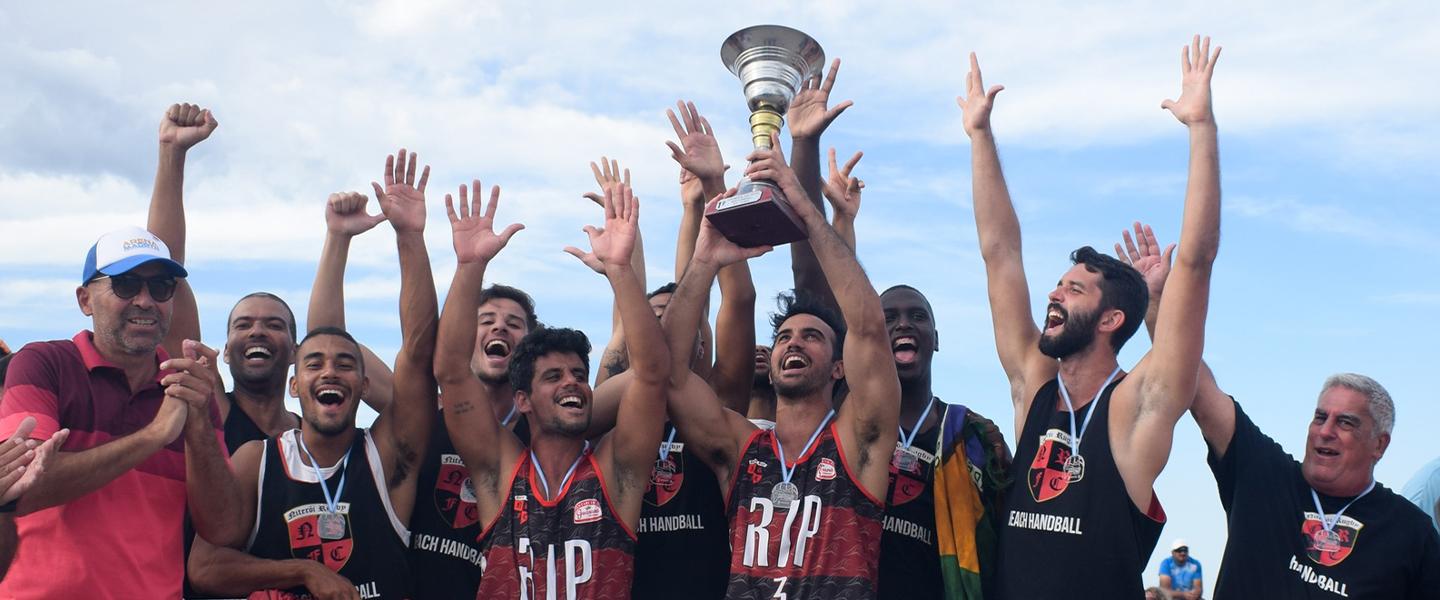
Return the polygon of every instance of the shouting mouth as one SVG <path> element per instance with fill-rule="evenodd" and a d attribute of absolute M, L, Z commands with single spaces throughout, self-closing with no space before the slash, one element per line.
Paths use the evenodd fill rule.
<path fill-rule="evenodd" d="M 914 363 L 917 357 L 918 349 L 918 344 L 915 338 L 911 336 L 896 337 L 892 342 L 892 351 L 895 361 L 899 364 L 906 365 Z"/>
<path fill-rule="evenodd" d="M 1048 332 L 1049 330 L 1057 328 L 1063 325 L 1066 321 L 1068 317 L 1068 313 L 1061 307 L 1057 304 L 1051 304 L 1048 306 L 1045 322 L 1044 331 Z"/>
<path fill-rule="evenodd" d="M 252 345 L 245 348 L 243 352 L 244 360 L 248 363 L 261 363 L 270 360 L 273 356 L 273 352 L 269 349 L 263 346 L 257 345 Z"/>
<path fill-rule="evenodd" d="M 507 341 L 500 339 L 495 339 L 486 343 L 483 348 L 484 353 L 487 357 L 503 359 L 509 356 L 511 351 L 511 346 Z"/>
<path fill-rule="evenodd" d="M 315 391 L 314 396 L 317 402 L 323 406 L 337 406 L 341 405 L 345 402 L 346 394 L 342 388 L 335 386 L 322 386 Z"/>

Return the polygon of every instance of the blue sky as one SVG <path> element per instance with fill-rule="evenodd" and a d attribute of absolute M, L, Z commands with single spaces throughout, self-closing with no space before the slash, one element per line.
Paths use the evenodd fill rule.
<path fill-rule="evenodd" d="M 222 344 L 225 312 L 243 292 L 277 291 L 302 312 L 323 234 L 323 201 L 330 191 L 367 190 L 388 154 L 404 144 L 433 166 L 429 240 L 441 293 L 453 272 L 442 195 L 474 177 L 505 187 L 500 219 L 528 224 L 491 269 L 491 280 L 521 286 L 536 296 L 544 321 L 584 328 L 603 346 L 609 313 L 605 283 L 559 250 L 585 241 L 580 229 L 600 216 L 579 194 L 594 188 L 586 163 L 605 153 L 632 169 L 640 196 L 652 287 L 669 279 L 678 214 L 676 169 L 662 143 L 672 135 L 662 112 L 678 98 L 692 99 L 715 126 L 729 164 L 742 165 L 748 139 L 740 85 L 720 64 L 717 47 L 730 32 L 753 23 L 780 22 L 809 32 L 844 65 L 833 98 L 856 101 L 823 140 L 843 153 L 867 152 L 856 173 L 868 183 L 859 223 L 859 253 L 877 287 L 907 282 L 930 294 L 941 330 L 937 392 L 1005 422 L 1010 418 L 1007 387 L 996 360 L 970 205 L 969 152 L 953 97 L 962 89 L 966 51 L 978 51 L 988 83 L 1003 83 L 993 122 L 1024 231 L 1035 312 L 1075 246 L 1108 249 L 1131 220 L 1150 221 L 1164 240 L 1175 240 L 1184 186 L 1186 131 L 1157 105 L 1179 93 L 1178 49 L 1196 31 L 1226 47 L 1214 82 L 1225 197 L 1223 240 L 1213 288 L 1206 354 L 1225 389 L 1236 395 L 1264 430 L 1298 454 L 1320 382 L 1336 370 L 1365 372 L 1387 385 L 1398 404 L 1394 443 L 1376 471 L 1381 482 L 1396 488 L 1434 454 L 1425 424 L 1440 421 L 1420 356 L 1432 348 L 1426 326 L 1440 306 L 1440 208 L 1437 203 L 1440 126 L 1432 117 L 1440 86 L 1431 74 L 1440 55 L 1440 9 L 1428 3 L 1090 3 L 768 3 L 609 5 L 384 1 L 374 2 L 104 5 L 32 3 L 0 7 L 0 80 L 0 236 L 10 248 L 0 259 L 0 337 L 12 344 L 70 336 L 88 324 L 71 300 L 85 250 L 102 231 L 143 222 L 154 166 L 156 124 L 166 105 L 179 100 L 212 107 L 221 128 L 191 155 L 187 184 L 192 282 L 198 291 L 207 343 Z M 1224 543 L 1223 518 L 1197 430 L 1187 416 L 1157 490 L 1171 517 L 1156 557 L 1184 536 L 1213 579 Z M 354 243 L 347 290 L 351 328 L 384 356 L 398 345 L 393 236 L 382 226 Z M 754 266 L 762 301 L 788 285 L 788 253 L 763 256 Z M 1138 340 L 1121 355 L 1131 365 L 1146 349 Z"/>

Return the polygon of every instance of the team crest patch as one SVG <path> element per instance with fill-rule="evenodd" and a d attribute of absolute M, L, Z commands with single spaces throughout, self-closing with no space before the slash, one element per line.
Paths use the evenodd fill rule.
<path fill-rule="evenodd" d="M 816 481 L 827 481 L 835 479 L 837 472 L 834 462 L 828 458 L 821 458 L 817 467 L 814 477 Z"/>
<path fill-rule="evenodd" d="M 337 505 L 337 519 L 329 518 L 327 506 L 323 503 L 307 504 L 290 509 L 284 513 L 289 534 L 288 539 L 293 558 L 313 560 L 324 564 L 333 571 L 338 571 L 348 562 L 353 546 L 353 532 L 349 518 L 349 503 L 342 502 Z M 335 531 L 322 531 L 322 526 L 326 528 L 335 527 Z"/>
<path fill-rule="evenodd" d="M 434 492 L 435 505 L 443 520 L 455 529 L 461 529 L 478 522 L 478 511 L 473 483 L 466 468 L 458 455 L 452 454 L 443 454 Z"/>
<path fill-rule="evenodd" d="M 528 495 L 515 495 L 512 500 L 512 509 L 516 514 L 521 525 L 525 524 L 528 520 Z"/>
<path fill-rule="evenodd" d="M 603 512 L 599 500 L 591 498 L 581 501 L 575 505 L 574 510 L 573 522 L 576 524 L 584 524 L 598 521 L 603 517 Z"/>
<path fill-rule="evenodd" d="M 675 444 L 671 451 L 665 458 L 657 460 L 654 464 L 644 497 L 645 503 L 657 507 L 662 506 L 674 498 L 682 486 L 684 478 L 684 458 L 682 453 L 678 450 L 679 444 Z"/>
<path fill-rule="evenodd" d="M 1078 461 L 1073 460 L 1069 433 L 1050 428 L 1042 437 L 1039 446 L 1029 468 L 1027 485 L 1036 502 L 1046 502 L 1062 495 L 1071 483 L 1079 481 L 1084 473 L 1073 468 Z"/>
<path fill-rule="evenodd" d="M 1332 567 L 1341 563 L 1350 555 L 1356 542 L 1358 535 L 1364 524 L 1348 516 L 1342 516 L 1331 531 L 1326 531 L 1321 521 L 1321 516 L 1316 513 L 1307 511 L 1302 526 L 1302 536 L 1308 558 L 1312 561 L 1323 566 Z"/>

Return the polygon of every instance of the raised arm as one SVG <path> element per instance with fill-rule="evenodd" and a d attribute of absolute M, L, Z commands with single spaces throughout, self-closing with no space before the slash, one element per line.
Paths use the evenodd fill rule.
<path fill-rule="evenodd" d="M 470 189 L 476 191 L 473 205 L 466 186 L 460 185 L 458 212 L 453 197 L 447 194 L 446 204 L 457 261 L 457 266 L 441 320 L 434 370 L 440 389 L 445 423 L 458 453 L 465 463 L 475 486 L 481 522 L 488 522 L 498 514 L 504 502 L 502 485 L 523 450 L 519 440 L 501 426 L 491 409 L 493 389 L 471 373 L 470 361 L 474 348 L 484 273 L 489 263 L 524 225 L 514 223 L 497 235 L 492 228 L 500 190 L 492 186 L 488 205 L 481 209 L 480 180 L 474 180 Z"/>
<path fill-rule="evenodd" d="M 603 228 L 585 227 L 594 255 L 602 262 L 627 334 L 631 377 L 621 399 L 615 428 L 602 440 L 596 456 L 606 468 L 603 474 L 609 489 L 621 506 L 632 510 L 623 518 L 632 525 L 638 518 L 641 501 L 649 476 L 665 419 L 665 387 L 668 377 L 670 354 L 664 343 L 659 324 L 645 299 L 645 292 L 631 265 L 632 250 L 639 233 L 639 204 L 628 185 L 623 184 L 606 188 L 604 199 L 605 219 Z"/>
<path fill-rule="evenodd" d="M 835 149 L 831 148 L 828 153 L 829 175 L 824 184 L 823 193 L 835 212 L 832 223 L 834 229 L 853 251 L 857 249 L 856 242 L 855 221 L 860 207 L 862 190 L 866 187 L 863 181 L 850 175 L 855 166 L 863 156 L 863 152 L 858 152 L 846 162 L 843 168 L 837 165 Z"/>
<path fill-rule="evenodd" d="M 679 142 L 667 141 L 672 157 L 682 167 L 681 186 L 683 209 L 677 244 L 675 268 L 675 281 L 679 281 L 693 254 L 705 206 L 705 199 L 715 197 L 725 191 L 724 174 L 726 167 L 709 122 L 699 113 L 693 102 L 677 101 L 678 118 L 675 111 L 667 109 L 666 113 Z"/>
<path fill-rule="evenodd" d="M 174 104 L 164 113 L 159 128 L 159 157 L 146 228 L 162 240 L 170 250 L 172 259 L 181 264 L 185 263 L 186 228 L 183 194 L 185 161 L 189 149 L 208 138 L 218 125 L 210 111 L 193 104 Z M 201 339 L 198 311 L 194 295 L 186 279 L 177 280 L 170 328 L 162 345 L 171 356 L 180 356 L 184 339 Z"/>
<path fill-rule="evenodd" d="M 395 231 L 401 278 L 399 305 L 402 343 L 394 368 L 394 399 L 377 418 L 372 428 L 379 453 L 387 474 L 391 502 L 398 516 L 407 523 L 413 506 L 418 463 L 428 442 L 437 402 L 433 363 L 436 342 L 438 310 L 434 283 L 423 235 L 425 220 L 424 193 L 429 174 L 429 166 L 417 173 L 417 156 L 401 149 L 397 156 L 387 156 L 384 175 L 385 186 L 372 182 L 381 209 Z"/>
<path fill-rule="evenodd" d="M 1211 271 L 1219 247 L 1220 197 L 1217 133 L 1211 104 L 1210 83 L 1219 49 L 1211 55 L 1209 39 L 1196 37 L 1193 45 L 1182 50 L 1183 93 L 1178 101 L 1166 100 L 1162 105 L 1190 130 L 1190 164 L 1180 239 L 1174 265 L 1167 280 L 1165 294 L 1159 305 L 1152 349 L 1116 392 L 1114 399 L 1120 426 L 1111 430 L 1123 433 L 1111 437 L 1117 448 L 1116 461 L 1134 498 L 1143 497 L 1167 461 L 1176 420 L 1191 406 L 1197 390 L 1197 373 L 1201 364 Z"/>
<path fill-rule="evenodd" d="M 600 368 L 596 369 L 593 388 L 597 390 L 610 378 L 629 369 L 629 361 L 626 349 L 625 334 L 618 307 L 612 299 L 612 330 L 610 338 L 602 351 Z M 582 194 L 603 210 L 605 191 L 621 184 L 630 185 L 630 173 L 628 168 L 622 171 L 617 161 L 601 156 L 600 165 L 589 163 L 600 191 Z M 643 236 L 638 236 L 631 257 L 631 267 L 639 278 L 642 288 L 645 288 L 645 261 L 643 249 Z M 587 253 L 573 246 L 567 246 L 564 251 L 571 254 L 596 273 L 605 276 L 604 264 L 592 253 Z M 618 403 L 618 392 L 611 403 L 604 405 L 610 407 L 610 423 L 601 428 L 591 428 L 602 433 L 609 430 L 613 423 L 613 409 Z"/>
<path fill-rule="evenodd" d="M 856 466 L 867 489 L 877 497 L 883 497 L 888 481 L 889 458 L 896 442 L 900 395 L 900 387 L 880 299 L 850 247 L 826 221 L 824 215 L 809 203 L 801 201 L 799 183 L 776 143 L 773 150 L 758 150 L 752 154 L 748 175 L 754 178 L 770 180 L 777 184 L 806 228 L 810 242 L 844 318 L 847 331 L 843 347 L 843 364 L 849 367 L 844 374 L 850 393 L 838 412 L 837 423 L 849 464 Z"/>
<path fill-rule="evenodd" d="M 806 80 L 792 102 L 786 115 L 792 139 L 791 161 L 804 195 L 795 199 L 806 198 L 823 219 L 824 209 L 821 198 L 821 179 L 819 145 L 821 135 L 840 114 L 854 104 L 848 99 L 832 107 L 828 107 L 829 97 L 837 76 L 840 63 L 838 57 L 832 63 L 823 81 L 818 75 Z M 831 288 L 826 279 L 827 275 L 819 264 L 813 242 L 808 240 L 791 244 L 792 270 L 795 288 L 808 292 L 831 306 L 837 306 Z"/>
<path fill-rule="evenodd" d="M 1011 385 L 1017 433 L 1032 400 L 1030 390 L 1055 372 L 1055 366 L 1038 351 L 1039 330 L 1030 313 L 1030 296 L 1022 260 L 1020 227 L 1002 170 L 990 119 L 995 97 L 1004 87 L 999 85 L 986 89 L 976 55 L 971 52 L 966 94 L 956 98 L 963 112 L 964 128 L 971 141 L 973 207 L 981 253 L 985 265 L 996 347 L 1002 366 Z"/>
<path fill-rule="evenodd" d="M 358 192 L 337 192 L 329 195 L 326 204 L 326 235 L 309 300 L 306 323 L 310 330 L 328 326 L 346 329 L 343 285 L 350 244 L 353 238 L 371 229 L 386 218 L 383 212 L 375 215 L 367 214 L 368 197 Z M 387 365 L 367 347 L 362 345 L 366 375 L 370 382 L 363 400 L 377 412 L 383 413 L 393 397 L 393 374 Z"/>

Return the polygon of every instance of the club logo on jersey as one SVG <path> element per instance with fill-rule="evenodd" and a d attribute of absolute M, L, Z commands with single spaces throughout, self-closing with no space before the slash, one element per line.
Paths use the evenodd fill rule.
<path fill-rule="evenodd" d="M 434 502 L 443 520 L 455 529 L 461 529 L 478 522 L 478 511 L 474 486 L 467 470 L 459 456 L 454 454 L 441 454 L 441 465 L 434 491 Z"/>
<path fill-rule="evenodd" d="M 829 458 L 821 458 L 817 467 L 814 477 L 816 481 L 825 481 L 834 480 L 837 475 L 837 470 L 834 462 Z"/>
<path fill-rule="evenodd" d="M 1329 532 L 1323 527 L 1321 516 L 1316 513 L 1307 511 L 1302 526 L 1302 536 L 1308 558 L 1315 563 L 1328 567 L 1337 566 L 1349 556 L 1364 525 L 1359 521 L 1343 515 Z"/>
<path fill-rule="evenodd" d="M 673 447 L 667 458 L 657 460 L 654 464 L 644 497 L 645 504 L 657 507 L 662 506 L 675 497 L 683 484 L 684 476 L 684 458 L 682 453 Z"/>
<path fill-rule="evenodd" d="M 515 495 L 512 501 L 512 509 L 516 514 L 520 524 L 525 524 L 528 520 L 528 495 Z"/>
<path fill-rule="evenodd" d="M 1067 467 L 1073 464 L 1070 437 L 1067 432 L 1051 429 L 1042 435 L 1039 446 L 1029 468 L 1027 485 L 1036 502 L 1046 502 L 1063 494 L 1071 483 L 1079 481 L 1083 474 Z"/>
<path fill-rule="evenodd" d="M 327 516 L 328 509 L 324 503 L 305 504 L 288 510 L 283 515 L 287 524 L 289 534 L 288 538 L 292 557 L 317 561 L 322 563 L 332 570 L 337 572 L 347 563 L 353 548 L 353 531 L 349 517 L 350 503 L 341 502 L 337 506 L 338 523 L 343 523 L 343 531 L 336 531 L 334 535 L 328 535 L 321 531 L 321 515 Z"/>
<path fill-rule="evenodd" d="M 603 515 L 603 511 L 599 501 L 592 498 L 578 502 L 575 506 L 573 512 L 573 522 L 576 524 L 585 524 L 599 521 Z"/>

